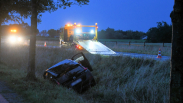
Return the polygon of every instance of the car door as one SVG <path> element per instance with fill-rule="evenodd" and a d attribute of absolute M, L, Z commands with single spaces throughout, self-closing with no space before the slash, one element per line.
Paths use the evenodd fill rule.
<path fill-rule="evenodd" d="M 93 71 L 93 70 L 89 62 L 85 56 L 82 52 L 81 52 L 77 54 L 72 57 L 71 60 L 75 60 L 73 61 L 77 62 L 83 66 L 87 68 L 91 71 Z"/>

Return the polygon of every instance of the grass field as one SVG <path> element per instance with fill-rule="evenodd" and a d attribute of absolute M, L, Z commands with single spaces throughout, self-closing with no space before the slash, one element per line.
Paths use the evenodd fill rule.
<path fill-rule="evenodd" d="M 151 60 L 137 59 L 133 59 L 129 57 L 112 57 L 97 55 L 93 55 L 85 52 L 85 54 L 92 66 L 94 70 L 92 73 L 96 81 L 97 85 L 91 88 L 83 94 L 78 94 L 72 90 L 68 90 L 68 89 L 61 86 L 54 85 L 47 81 L 42 78 L 43 72 L 48 68 L 58 62 L 65 59 L 71 58 L 75 54 L 79 52 L 73 49 L 68 50 L 67 48 L 55 49 L 44 48 L 40 48 L 40 47 L 36 49 L 36 77 L 39 79 L 36 81 L 30 81 L 25 79 L 27 71 L 28 55 L 28 47 L 8 47 L 2 46 L 2 63 L 0 63 L 0 79 L 7 82 L 10 87 L 11 87 L 25 98 L 26 102 L 37 103 L 45 103 L 49 102 L 56 103 L 72 103 L 70 102 L 79 103 L 133 103 L 168 103 L 169 99 L 169 93 L 170 61 L 158 62 Z"/>
<path fill-rule="evenodd" d="M 127 39 L 99 39 L 100 42 L 118 42 L 129 43 L 127 42 L 136 43 L 143 43 L 147 40 L 142 40 L 141 38 L 141 40 Z"/>
<path fill-rule="evenodd" d="M 103 42 L 103 44 L 104 44 L 111 49 L 118 52 L 123 52 L 138 53 L 145 54 L 158 55 L 159 47 L 161 50 L 161 55 L 164 56 L 170 56 L 171 54 L 171 43 L 164 43 L 164 47 L 163 48 L 163 43 L 146 43 L 144 47 L 144 43 L 131 43 L 129 46 L 129 43 L 123 43 L 119 42 L 116 46 L 116 43 L 112 42 Z"/>
<path fill-rule="evenodd" d="M 119 42 L 118 41 L 116 46 L 116 42 L 100 42 L 102 43 L 114 51 L 119 52 L 125 52 L 136 53 L 147 54 L 158 55 L 159 47 L 161 50 L 162 57 L 163 56 L 170 56 L 171 54 L 171 43 L 164 43 L 164 47 L 163 48 L 163 43 L 145 43 L 145 45 L 144 47 L 144 43 L 130 43 L 130 46 L 129 43 Z M 44 45 L 45 42 L 47 42 L 45 43 L 49 46 L 58 46 L 60 45 L 59 42 L 60 41 L 37 41 L 37 45 Z"/>

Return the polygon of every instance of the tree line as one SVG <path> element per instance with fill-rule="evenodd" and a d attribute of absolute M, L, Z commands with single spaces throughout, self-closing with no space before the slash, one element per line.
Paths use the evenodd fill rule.
<path fill-rule="evenodd" d="M 128 30 L 129 31 L 117 30 L 116 31 L 113 29 L 108 27 L 106 30 L 102 30 L 98 32 L 98 38 L 101 39 L 141 39 L 142 36 L 147 35 L 145 33 L 140 31 L 136 31 Z"/>
<path fill-rule="evenodd" d="M 114 30 L 113 28 L 109 28 L 109 27 L 105 30 L 98 31 L 98 38 L 101 39 L 137 39 L 135 40 L 141 39 L 145 36 L 147 36 L 147 38 L 146 42 L 158 43 L 162 42 L 166 43 L 170 43 L 171 42 L 172 32 L 172 27 L 171 23 L 170 25 L 163 21 L 161 22 L 157 22 L 157 27 L 151 27 L 146 33 L 141 31 L 135 31 L 129 30 L 125 31 L 121 30 Z"/>
<path fill-rule="evenodd" d="M 153 27 L 148 30 L 146 34 L 148 36 L 147 41 L 147 42 L 158 43 L 158 42 L 171 43 L 172 33 L 172 27 L 171 23 L 170 25 L 163 21 L 161 22 L 157 22 L 157 27 Z"/>
<path fill-rule="evenodd" d="M 157 27 L 151 27 L 146 33 L 141 31 L 135 31 L 129 30 L 125 31 L 121 30 L 114 30 L 113 28 L 109 28 L 109 27 L 105 30 L 98 31 L 98 38 L 101 39 L 134 39 L 138 40 L 143 38 L 143 37 L 147 36 L 147 38 L 146 42 L 157 43 L 163 42 L 166 43 L 170 43 L 171 41 L 172 26 L 170 23 L 170 25 L 163 21 L 161 22 L 157 22 Z M 24 23 L 18 24 L 2 25 L 2 35 L 9 34 L 9 32 L 10 30 L 16 28 L 14 29 L 20 30 L 21 33 L 27 35 L 29 35 L 31 28 L 28 24 L 23 22 Z M 46 30 L 42 30 L 40 33 L 38 29 L 37 28 L 37 33 L 48 34 L 49 34 L 49 37 L 58 37 L 60 32 L 60 30 L 50 29 L 48 31 Z"/>
<path fill-rule="evenodd" d="M 43 30 L 40 32 L 38 33 L 42 34 L 49 34 L 49 37 L 53 37 L 51 38 L 55 37 L 59 37 L 60 33 L 60 30 L 50 29 L 47 31 L 48 30 Z M 43 35 L 43 36 L 44 36 L 45 35 Z"/>

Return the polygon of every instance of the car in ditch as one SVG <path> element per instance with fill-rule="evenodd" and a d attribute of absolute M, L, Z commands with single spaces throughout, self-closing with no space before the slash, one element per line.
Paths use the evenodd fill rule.
<path fill-rule="evenodd" d="M 70 89 L 70 88 L 75 90 L 76 92 L 81 93 L 82 93 L 91 87 L 96 85 L 96 83 L 92 74 L 91 71 L 93 71 L 93 70 L 89 62 L 85 56 L 81 51 L 80 53 L 79 53 L 75 55 L 70 59 L 66 59 L 54 65 L 46 70 L 45 71 L 43 74 L 43 78 L 46 79 L 47 79 L 59 85 L 61 85 Z"/>

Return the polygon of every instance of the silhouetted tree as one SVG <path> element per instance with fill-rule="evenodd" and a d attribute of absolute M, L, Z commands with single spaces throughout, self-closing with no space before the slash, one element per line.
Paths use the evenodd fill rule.
<path fill-rule="evenodd" d="M 181 0 L 175 0 L 173 10 L 170 15 L 172 22 L 172 44 L 171 61 L 170 79 L 170 103 L 183 103 L 183 62 L 182 64 L 183 60 L 183 1 Z"/>
<path fill-rule="evenodd" d="M 157 22 L 157 27 L 153 27 L 149 29 L 147 33 L 146 33 L 148 37 L 147 40 L 147 42 L 157 43 L 160 42 L 158 43 L 162 42 L 169 43 L 171 42 L 171 36 L 172 28 L 171 30 L 172 26 L 173 25 L 169 25 L 165 22 L 163 21 L 161 22 Z"/>
<path fill-rule="evenodd" d="M 142 36 L 146 34 L 144 32 L 136 31 L 129 30 L 125 31 L 119 30 L 115 30 L 111 28 L 108 27 L 106 30 L 102 30 L 98 32 L 98 38 L 101 39 L 141 39 Z"/>
<path fill-rule="evenodd" d="M 79 5 L 84 5 L 88 3 L 90 1 L 88 0 L 77 0 L 76 2 L 72 2 L 67 0 L 61 0 L 55 4 L 54 4 L 52 0 L 46 0 L 48 1 L 42 0 L 31 0 L 31 5 L 32 3 L 31 9 L 32 7 L 31 11 L 32 15 L 31 13 L 31 26 L 32 32 L 30 37 L 30 41 L 29 56 L 29 62 L 28 69 L 27 78 L 32 79 L 36 78 L 35 75 L 35 57 L 36 41 L 36 36 L 37 22 L 38 22 L 37 20 L 38 14 L 42 12 L 49 11 L 51 12 L 56 10 L 57 8 L 57 6 L 61 8 L 62 6 L 64 9 L 68 6 L 69 7 L 72 5 L 78 4 Z"/>
<path fill-rule="evenodd" d="M 57 36 L 57 30 L 51 29 L 49 30 L 48 31 L 49 36 L 53 37 L 56 36 Z"/>

